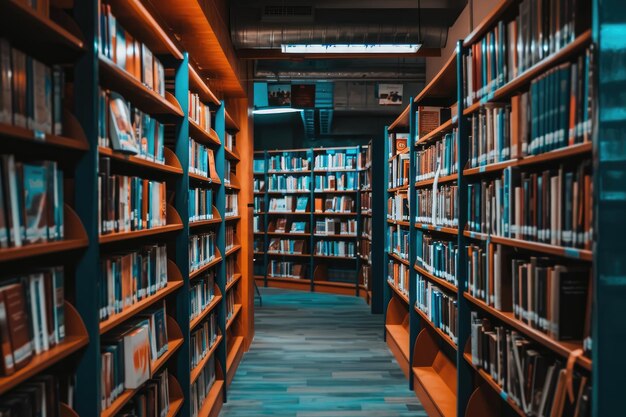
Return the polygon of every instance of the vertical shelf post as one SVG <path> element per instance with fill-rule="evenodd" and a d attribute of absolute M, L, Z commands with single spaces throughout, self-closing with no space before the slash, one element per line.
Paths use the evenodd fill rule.
<path fill-rule="evenodd" d="M 414 379 L 412 376 L 412 368 L 415 342 L 419 332 L 420 317 L 415 310 L 417 292 L 416 283 L 416 272 L 414 266 L 416 253 L 415 246 L 418 242 L 415 241 L 416 237 L 416 230 L 414 226 L 416 215 L 416 194 L 415 183 L 416 173 L 415 154 L 416 150 L 415 145 L 415 140 L 418 135 L 416 111 L 417 107 L 413 97 L 410 98 L 409 119 L 409 137 L 406 144 L 409 148 L 409 177 L 408 182 L 409 216 L 409 245 L 408 258 L 409 264 L 408 268 L 409 272 L 409 303 L 408 307 L 409 313 L 409 387 L 413 391 Z"/>
<path fill-rule="evenodd" d="M 372 140 L 371 162 L 371 170 L 372 174 L 377 171 L 380 175 L 371 175 L 371 187 L 372 193 L 371 202 L 372 206 L 371 255 L 371 272 L 370 277 L 372 289 L 372 313 L 379 314 L 385 313 L 388 300 L 388 288 L 386 280 L 385 230 L 387 226 L 386 218 L 387 216 L 387 204 L 386 193 L 388 177 L 387 156 L 386 151 L 388 144 L 388 130 L 385 126 L 383 140 Z"/>
<path fill-rule="evenodd" d="M 311 293 L 315 291 L 315 260 L 314 256 L 315 250 L 315 230 L 314 226 L 315 222 L 315 175 L 314 171 L 315 161 L 315 157 L 313 149 L 309 149 L 305 152 L 309 161 L 310 175 L 310 204 L 309 227 L 310 234 L 309 243 L 309 267 L 310 289 Z"/>

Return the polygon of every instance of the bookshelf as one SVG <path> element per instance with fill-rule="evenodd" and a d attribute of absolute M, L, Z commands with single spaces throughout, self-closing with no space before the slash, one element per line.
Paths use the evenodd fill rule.
<path fill-rule="evenodd" d="M 248 152 L 247 121 L 237 99 L 227 104 L 213 93 L 187 53 L 150 2 L 117 0 L 53 3 L 50 12 L 34 10 L 21 2 L 9 0 L 0 4 L 1 36 L 14 47 L 42 62 L 55 77 L 64 74 L 65 106 L 49 105 L 53 126 L 29 129 L 20 124 L 0 123 L 0 136 L 4 142 L 3 154 L 12 154 L 20 164 L 26 157 L 51 161 L 63 174 L 61 203 L 54 200 L 55 215 L 61 217 L 62 238 L 0 249 L 0 260 L 7 274 L 29 274 L 32 268 L 63 266 L 64 304 L 65 335 L 12 374 L 0 377 L 0 392 L 5 398 L 53 370 L 64 387 L 68 376 L 75 373 L 73 403 L 61 403 L 61 416 L 115 416 L 151 389 L 169 389 L 168 415 L 217 415 L 227 395 L 228 386 L 251 339 L 249 294 L 247 233 L 248 212 L 242 209 L 248 202 Z M 111 377 L 117 342 L 126 338 L 125 329 L 132 329 L 134 335 L 149 333 L 141 322 L 151 320 L 159 338 L 158 353 L 150 353 L 146 368 L 152 378 L 123 386 Z M 113 50 L 97 30 L 105 20 L 109 24 L 115 19 L 117 42 L 127 42 L 123 53 Z M 132 114 L 127 123 L 142 136 L 141 146 L 131 149 L 130 133 L 107 117 L 113 107 L 121 119 Z M 192 368 L 193 341 L 208 337 L 212 341 Z M 130 205 L 121 203 L 111 212 L 107 202 L 127 192 Z M 205 245 L 202 250 L 189 251 L 194 242 Z M 61 400 L 68 402 L 67 389 L 60 389 Z M 228 318 L 227 305 L 234 304 L 234 314 Z M 138 203 L 146 195 L 151 199 L 144 207 Z M 57 269 L 45 273 L 57 278 Z"/>
<path fill-rule="evenodd" d="M 605 312 L 614 299 L 600 279 L 597 247 L 615 231 L 599 233 L 596 227 L 611 216 L 612 211 L 601 212 L 602 197 L 590 192 L 608 167 L 599 162 L 599 132 L 611 130 L 603 121 L 602 80 L 605 76 L 599 28 L 594 31 L 588 22 L 603 15 L 597 2 L 582 2 L 573 29 L 524 62 L 508 50 L 506 38 L 516 31 L 514 22 L 522 12 L 526 17 L 525 2 L 503 1 L 464 39 L 432 80 L 384 132 L 388 153 L 377 162 L 389 165 L 385 187 L 391 199 L 406 191 L 409 195 L 408 220 L 390 215 L 398 210 L 391 204 L 387 207 L 387 242 L 399 243 L 397 229 L 407 228 L 408 254 L 394 246 L 384 256 L 388 271 L 407 265 L 408 294 L 390 282 L 385 291 L 386 340 L 429 416 L 470 416 L 535 415 L 552 407 L 552 394 L 540 396 L 550 388 L 555 396 L 566 386 L 557 381 L 570 360 L 575 390 L 573 404 L 565 399 L 566 407 L 591 407 L 590 416 L 620 406 L 608 397 L 608 387 L 618 376 L 598 373 L 602 355 L 597 350 L 601 340 L 610 345 L 607 335 L 624 324 L 600 324 L 599 311 Z M 503 352 L 510 357 L 521 345 L 538 356 L 530 361 L 526 355 L 520 368 L 527 372 L 526 363 L 538 364 L 533 372 L 544 372 L 548 382 L 531 387 L 540 400 L 528 402 L 517 384 L 486 352 Z M 408 133 L 409 186 L 394 181 L 401 153 L 394 145 L 398 133 Z M 481 53 L 497 50 L 501 61 L 489 61 L 493 71 L 481 71 Z M 503 43 L 495 44 L 496 31 Z"/>
<path fill-rule="evenodd" d="M 260 151 L 255 151 L 254 172 L 255 225 L 254 240 L 255 254 L 254 258 L 255 278 L 260 285 L 361 296 L 367 301 L 371 296 L 362 280 L 362 264 L 360 233 L 362 229 L 361 195 L 365 192 L 360 189 L 359 180 L 367 178 L 365 171 L 370 165 L 361 159 L 368 156 L 367 147 L 324 148 Z"/>

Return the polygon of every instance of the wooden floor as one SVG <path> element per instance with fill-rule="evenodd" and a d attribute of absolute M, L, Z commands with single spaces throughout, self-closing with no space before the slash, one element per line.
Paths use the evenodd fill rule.
<path fill-rule="evenodd" d="M 229 391 L 228 403 L 224 405 L 220 417 L 249 417 L 264 416 L 287 417 L 418 417 L 427 415 L 412 391 L 408 390 L 408 383 L 382 338 L 383 328 L 382 315 L 370 315 L 368 306 L 360 298 L 262 288 L 263 307 L 256 306 L 256 335 L 250 351 L 245 355 Z"/>

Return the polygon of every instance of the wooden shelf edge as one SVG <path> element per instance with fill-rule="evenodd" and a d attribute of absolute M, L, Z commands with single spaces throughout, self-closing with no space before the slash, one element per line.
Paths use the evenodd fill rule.
<path fill-rule="evenodd" d="M 155 171 L 169 174 L 182 175 L 183 171 L 179 162 L 176 156 L 169 148 L 165 147 L 166 159 L 166 163 L 163 164 L 146 159 L 133 155 L 129 155 L 116 152 L 109 148 L 98 146 L 98 153 L 102 156 L 106 156 L 115 160 L 134 166 Z"/>
<path fill-rule="evenodd" d="M 222 342 L 223 336 L 218 334 L 216 340 L 210 348 L 205 357 L 201 359 L 197 366 L 192 369 L 190 375 L 190 383 L 193 384 L 197 380 L 206 364 L 207 364 L 211 356 L 213 356 L 219 345 Z"/>
<path fill-rule="evenodd" d="M 425 278 L 451 292 L 456 295 L 458 290 L 456 285 L 445 280 L 445 279 L 437 277 L 432 274 L 423 268 L 417 265 L 414 265 L 414 269 L 421 275 Z"/>
<path fill-rule="evenodd" d="M 457 351 L 458 347 L 456 343 L 445 333 L 434 324 L 428 317 L 425 313 L 415 306 L 414 308 L 417 313 L 430 328 L 445 342 L 454 350 Z"/>
<path fill-rule="evenodd" d="M 226 324 L 226 329 L 228 330 L 237 319 L 242 309 L 242 305 L 240 304 L 235 304 L 233 309 L 233 313 L 231 317 L 228 320 Z"/>
<path fill-rule="evenodd" d="M 208 306 L 196 317 L 190 320 L 190 330 L 192 330 L 199 324 L 211 313 L 223 298 L 222 295 L 215 294 L 212 300 Z"/>
<path fill-rule="evenodd" d="M 189 275 L 189 279 L 191 280 L 201 275 L 208 270 L 216 265 L 223 260 L 222 256 L 216 251 L 215 259 L 209 262 L 205 265 L 194 271 L 190 271 Z"/>
<path fill-rule="evenodd" d="M 241 280 L 242 276 L 242 274 L 240 273 L 236 273 L 235 272 L 234 277 L 231 281 L 227 283 L 226 288 L 226 290 L 227 292 L 236 285 Z"/>
<path fill-rule="evenodd" d="M 409 300 L 408 296 L 395 287 L 395 285 L 388 280 L 387 279 L 387 283 L 396 295 L 408 306 L 409 304 Z"/>

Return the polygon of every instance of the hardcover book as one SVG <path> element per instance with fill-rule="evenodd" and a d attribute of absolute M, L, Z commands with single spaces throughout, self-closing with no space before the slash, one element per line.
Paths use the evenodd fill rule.
<path fill-rule="evenodd" d="M 131 120 L 130 110 L 127 103 L 121 95 L 111 92 L 109 102 L 109 138 L 111 142 L 112 150 L 130 154 L 137 154 L 139 150 L 137 144 Z"/>
<path fill-rule="evenodd" d="M 48 189 L 46 184 L 47 170 L 45 164 L 22 164 L 23 188 L 23 203 L 25 231 L 25 242 L 31 244 L 47 241 L 48 227 L 47 223 L 48 215 L 46 208 L 47 193 Z"/>
<path fill-rule="evenodd" d="M 151 351 L 149 333 L 149 321 L 143 321 L 134 328 L 124 334 L 124 378 L 125 382 L 124 386 L 128 389 L 134 389 L 138 388 L 146 381 L 150 378 L 150 369 L 151 359 L 150 361 Z"/>

